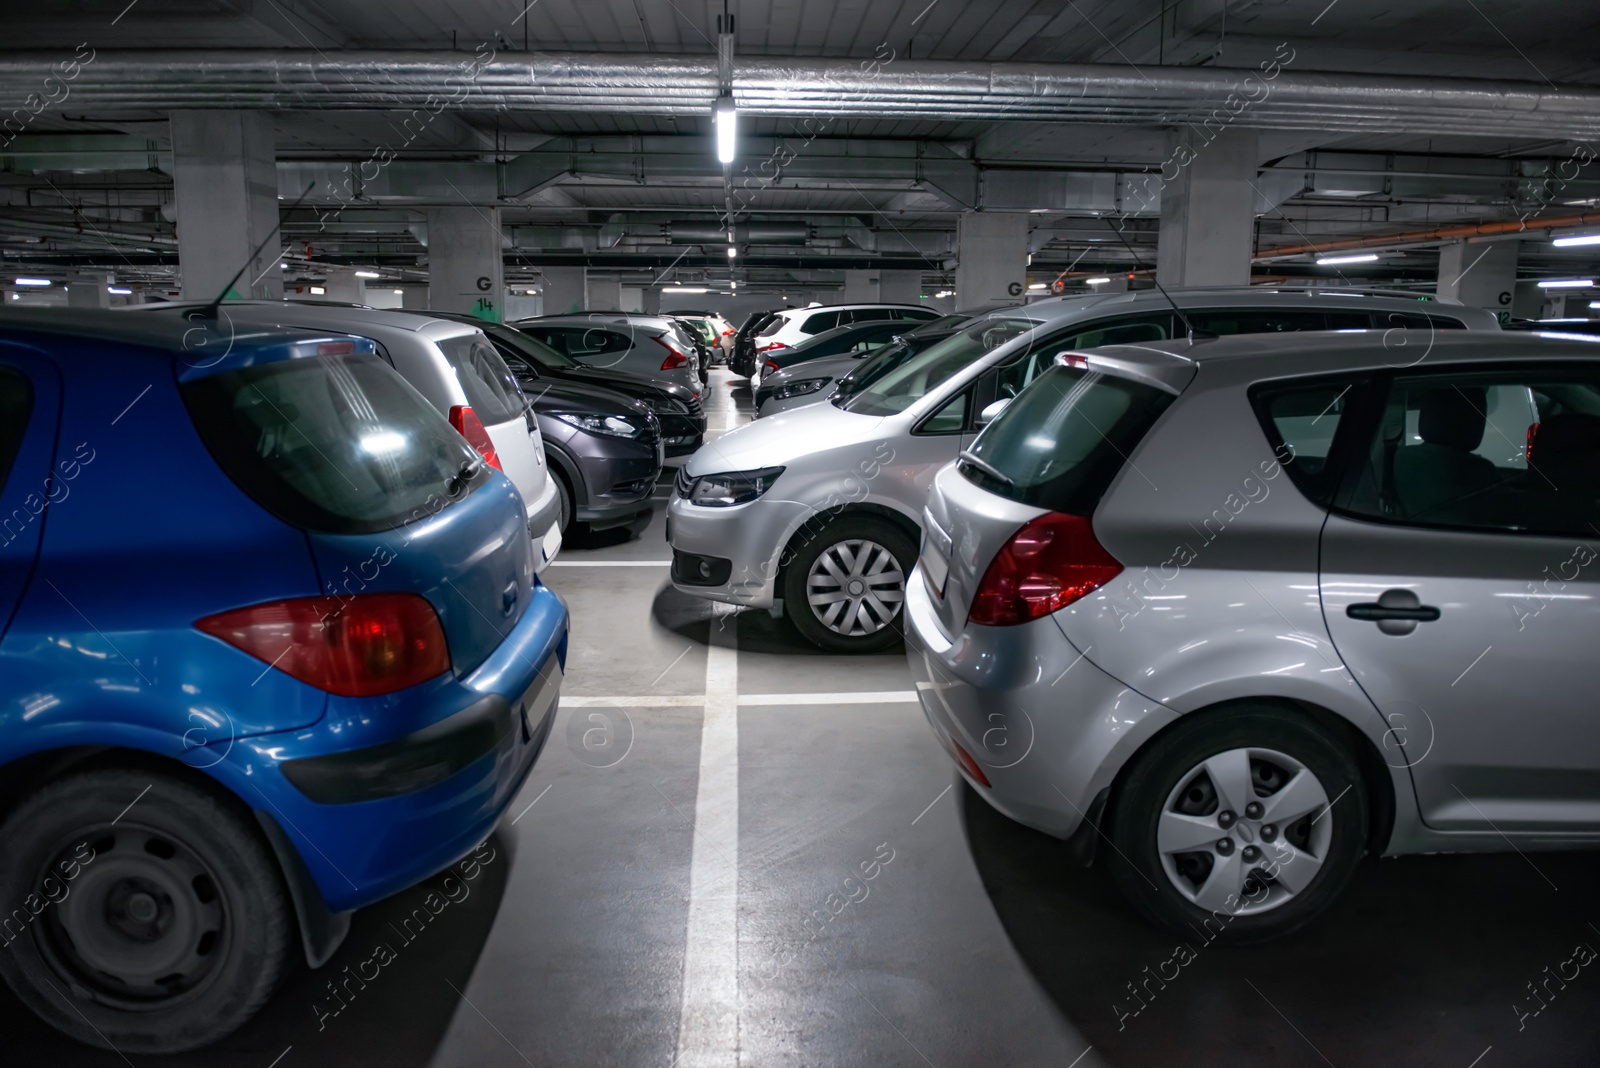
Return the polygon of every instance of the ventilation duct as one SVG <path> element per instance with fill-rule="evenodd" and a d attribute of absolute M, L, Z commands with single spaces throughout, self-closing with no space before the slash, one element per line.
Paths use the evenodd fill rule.
<path fill-rule="evenodd" d="M 736 224 L 733 228 L 734 243 L 764 245 L 805 245 L 811 235 L 811 229 L 805 223 L 784 223 L 752 222 Z M 714 222 L 687 220 L 675 220 L 665 224 L 662 231 L 672 244 L 727 244 L 729 240 L 728 229 Z"/>
<path fill-rule="evenodd" d="M 1318 73 L 1293 70 L 1291 54 L 1272 80 L 1252 69 L 1146 67 L 907 60 L 865 71 L 855 60 L 743 58 L 735 71 L 734 99 L 749 114 L 798 118 L 851 115 L 975 121 L 1027 120 L 1292 130 L 1485 136 L 1586 138 L 1600 135 L 1600 90 L 1470 79 Z M 102 50 L 71 81 L 73 107 L 108 112 L 216 108 L 294 110 L 349 109 L 412 112 L 408 120 L 423 126 L 447 108 L 704 116 L 711 111 L 720 87 L 715 58 L 561 53 L 495 53 L 481 52 L 240 50 Z M 0 59 L 0 98 L 21 101 L 37 94 L 56 57 L 41 55 Z"/>

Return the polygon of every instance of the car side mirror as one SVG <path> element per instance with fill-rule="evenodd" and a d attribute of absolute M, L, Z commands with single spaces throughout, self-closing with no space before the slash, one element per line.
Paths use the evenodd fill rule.
<path fill-rule="evenodd" d="M 980 428 L 986 426 L 991 422 L 1008 406 L 1013 398 L 1007 397 L 1002 397 L 988 404 L 978 415 L 977 424 Z"/>

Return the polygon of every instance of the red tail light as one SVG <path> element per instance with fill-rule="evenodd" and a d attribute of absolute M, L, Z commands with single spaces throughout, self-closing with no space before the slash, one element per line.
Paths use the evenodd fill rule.
<path fill-rule="evenodd" d="M 451 424 L 483 458 L 486 463 L 497 470 L 503 470 L 502 466 L 489 434 L 481 421 L 470 407 L 458 405 L 450 407 L 449 420 Z"/>
<path fill-rule="evenodd" d="M 983 786 L 992 789 L 992 785 L 981 768 L 972 756 L 957 742 L 951 739 L 951 746 L 958 761 L 968 774 Z"/>
<path fill-rule="evenodd" d="M 777 341 L 757 346 L 755 351 L 760 352 L 771 351 L 779 349 L 783 349 L 789 347 L 784 343 Z"/>
<path fill-rule="evenodd" d="M 436 612 L 427 599 L 415 594 L 363 594 L 350 597 L 309 597 L 267 603 L 213 615 L 195 622 L 195 627 L 312 686 L 339 696 L 366 697 L 390 693 L 431 679 L 451 669 L 448 645 Z"/>
<path fill-rule="evenodd" d="M 1532 453 L 1536 437 L 1540 424 L 1536 422 L 1528 426 L 1526 437 L 1525 462 L 1531 462 Z"/>
<path fill-rule="evenodd" d="M 689 357 L 675 348 L 661 337 L 657 336 L 651 339 L 667 350 L 669 354 L 661 366 L 661 370 L 673 370 L 683 367 L 689 363 Z"/>
<path fill-rule="evenodd" d="M 765 371 L 770 374 L 779 372 L 781 369 L 775 361 L 768 360 L 765 364 Z"/>
<path fill-rule="evenodd" d="M 997 626 L 1022 624 L 1060 610 L 1115 578 L 1123 566 L 1097 542 L 1089 518 L 1049 512 L 1025 524 L 1005 544 L 990 563 L 973 598 L 968 621 L 978 624 Z"/>

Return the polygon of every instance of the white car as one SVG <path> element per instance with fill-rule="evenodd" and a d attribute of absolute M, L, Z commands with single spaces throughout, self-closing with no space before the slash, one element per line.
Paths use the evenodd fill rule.
<path fill-rule="evenodd" d="M 219 329 L 278 326 L 337 331 L 373 339 L 383 357 L 444 416 L 491 465 L 501 470 L 516 486 L 524 502 L 538 569 L 553 561 L 561 545 L 559 496 L 554 480 L 549 477 L 542 438 L 517 381 L 486 336 L 472 325 L 417 313 L 305 302 L 231 301 L 219 306 Z M 196 304 L 163 304 L 129 309 L 135 312 L 192 311 Z"/>
<path fill-rule="evenodd" d="M 775 313 L 774 318 L 763 327 L 754 339 L 754 348 L 757 355 L 756 375 L 761 375 L 764 362 L 760 358 L 761 354 L 777 349 L 791 348 L 822 332 L 842 326 L 870 322 L 904 320 L 910 322 L 923 322 L 940 318 L 942 313 L 932 309 L 911 305 L 879 304 L 844 304 L 840 305 L 785 309 Z"/>
<path fill-rule="evenodd" d="M 707 599 L 783 612 L 815 644 L 836 651 L 872 651 L 888 647 L 900 637 L 904 581 L 916 558 L 923 527 L 923 508 L 934 473 L 968 447 L 984 424 L 1063 351 L 1170 339 L 1194 330 L 1196 336 L 1307 330 L 1499 329 L 1493 313 L 1449 303 L 1341 292 L 1250 289 L 1185 290 L 1174 295 L 1184 312 L 1181 320 L 1159 290 L 1053 299 L 985 314 L 849 396 L 765 417 L 703 446 L 682 468 L 668 512 L 674 586 Z M 1413 346 L 1396 352 L 1397 364 L 1422 358 Z"/>

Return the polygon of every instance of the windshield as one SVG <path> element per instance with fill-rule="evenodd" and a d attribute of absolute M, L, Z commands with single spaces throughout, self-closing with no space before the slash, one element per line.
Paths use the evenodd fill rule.
<path fill-rule="evenodd" d="M 863 387 L 857 380 L 854 392 L 839 407 L 857 414 L 881 416 L 896 414 L 907 409 L 924 395 L 984 355 L 1040 325 L 1034 320 L 1023 318 L 986 318 L 950 336 L 888 370 L 880 370 L 875 380 Z"/>
<path fill-rule="evenodd" d="M 486 426 L 494 426 L 521 418 L 526 406 L 520 387 L 510 370 L 483 334 L 476 333 L 440 340 L 436 343 L 457 377 L 469 406 Z"/>
<path fill-rule="evenodd" d="M 568 370 L 581 368 L 580 364 L 563 353 L 514 327 L 507 328 L 492 331 L 495 339 L 502 342 L 533 364 L 536 369 L 549 369 Z"/>

